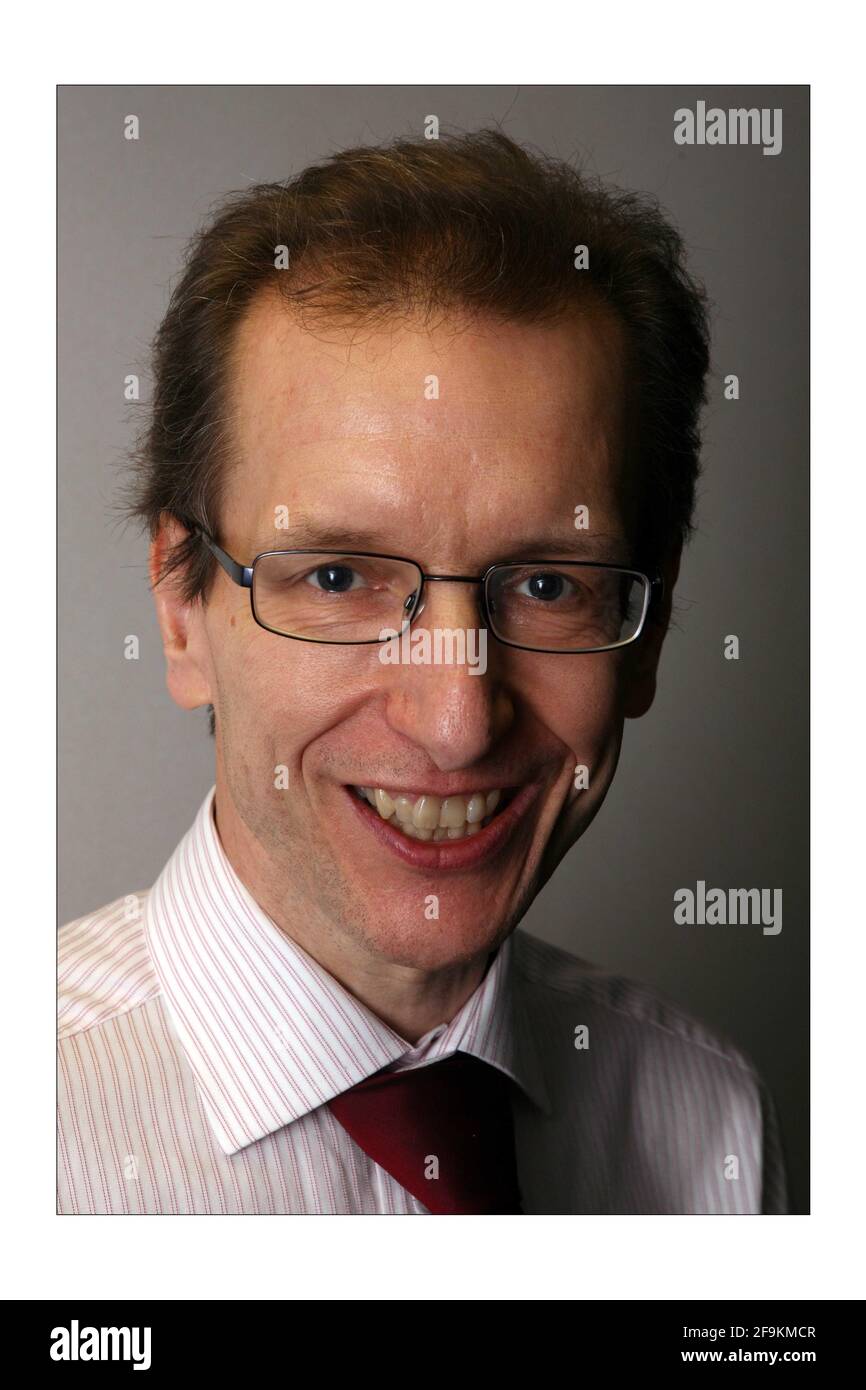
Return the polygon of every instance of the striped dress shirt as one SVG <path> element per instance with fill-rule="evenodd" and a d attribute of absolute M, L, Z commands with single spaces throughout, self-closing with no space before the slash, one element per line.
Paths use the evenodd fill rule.
<path fill-rule="evenodd" d="M 230 866 L 215 829 L 212 789 L 152 889 L 128 895 L 61 928 L 58 951 L 58 1212 L 63 1213 L 428 1214 L 429 1209 L 359 1148 L 330 1112 L 326 1102 L 380 1069 L 420 1067 L 463 1050 L 511 1076 L 518 1171 L 525 1213 L 754 1213 L 786 1211 L 785 1179 L 773 1104 L 746 1056 L 644 986 L 608 974 L 517 929 L 498 950 L 478 988 L 457 1013 L 411 1045 L 348 992 L 261 909 Z"/>

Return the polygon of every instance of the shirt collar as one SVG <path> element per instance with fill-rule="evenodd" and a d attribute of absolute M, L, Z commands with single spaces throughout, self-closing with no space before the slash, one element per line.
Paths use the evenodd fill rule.
<path fill-rule="evenodd" d="M 385 1066 L 414 1067 L 463 1050 L 505 1071 L 542 1109 L 548 1109 L 548 1096 L 524 1005 L 514 996 L 513 941 L 509 937 L 499 949 L 478 988 L 449 1023 L 431 1031 L 413 1047 L 357 999 L 271 920 L 250 894 L 227 860 L 212 817 L 215 788 L 210 788 L 191 827 L 167 863 L 145 902 L 145 929 L 152 959 L 176 1033 L 193 1073 L 205 1111 L 223 1152 L 230 1155 L 310 1112 Z"/>

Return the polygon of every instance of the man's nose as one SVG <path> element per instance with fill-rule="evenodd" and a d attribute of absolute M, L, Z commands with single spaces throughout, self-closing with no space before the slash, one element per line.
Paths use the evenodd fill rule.
<path fill-rule="evenodd" d="M 485 757 L 509 727 L 514 717 L 513 701 L 503 681 L 502 650 L 482 625 L 477 585 L 437 582 L 425 586 L 423 620 L 415 616 L 403 649 L 428 655 L 430 661 L 393 666 L 386 710 L 390 726 L 425 750 L 437 768 L 445 772 L 468 767 Z M 466 656 L 463 662 L 434 659 L 450 654 Z M 454 640 L 462 632 L 465 642 Z"/>

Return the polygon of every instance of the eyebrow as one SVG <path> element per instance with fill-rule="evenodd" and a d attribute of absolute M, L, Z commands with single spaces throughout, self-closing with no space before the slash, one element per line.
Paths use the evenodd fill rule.
<path fill-rule="evenodd" d="M 304 549 L 327 551 L 366 551 L 394 555 L 404 554 L 401 549 L 394 550 L 381 532 L 339 525 L 328 525 L 306 518 L 282 530 L 260 533 L 254 544 L 254 554 L 277 550 Z M 626 536 L 572 530 L 571 534 L 556 527 L 528 538 L 522 536 L 519 543 L 505 549 L 498 558 L 504 561 L 551 558 L 555 556 L 593 559 L 627 564 L 631 557 L 631 546 Z"/>
<path fill-rule="evenodd" d="M 350 527 L 320 524 L 312 521 L 295 523 L 284 529 L 275 529 L 267 535 L 263 531 L 255 544 L 262 550 L 303 548 L 360 550 L 377 548 L 384 544 L 378 534 L 373 531 L 364 531 Z"/>

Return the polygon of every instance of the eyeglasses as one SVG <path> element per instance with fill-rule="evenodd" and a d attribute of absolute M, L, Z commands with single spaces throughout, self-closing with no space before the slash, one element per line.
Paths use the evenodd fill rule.
<path fill-rule="evenodd" d="M 233 582 L 250 590 L 252 616 L 261 627 L 277 635 L 307 642 L 346 645 L 381 643 L 406 630 L 423 610 L 427 582 L 471 583 L 481 585 L 479 600 L 483 623 L 503 645 L 536 652 L 574 654 L 609 651 L 628 645 L 641 636 L 651 604 L 664 592 L 662 578 L 617 565 L 579 561 L 542 560 L 492 564 L 479 576 L 426 574 L 412 559 L 367 552 L 342 553 L 313 550 L 276 550 L 259 553 L 248 567 L 231 558 L 202 528 L 192 526 Z"/>

